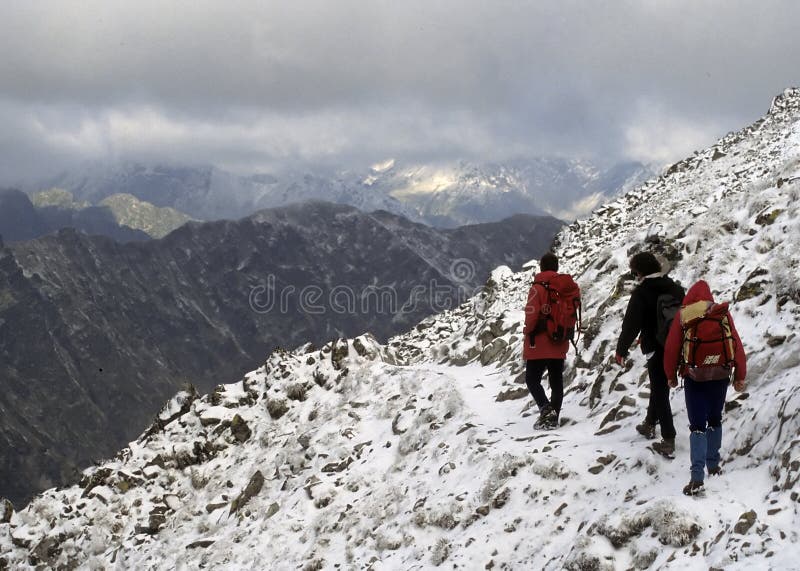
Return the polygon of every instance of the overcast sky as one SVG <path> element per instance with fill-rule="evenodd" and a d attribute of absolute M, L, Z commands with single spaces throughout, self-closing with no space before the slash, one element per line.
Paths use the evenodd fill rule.
<path fill-rule="evenodd" d="M 30 2 L 9 0 L 0 5 L 0 184 L 11 184 L 87 161 L 115 159 L 212 164 L 242 172 L 270 170 L 289 164 L 362 166 L 392 157 L 418 161 L 460 159 L 484 161 L 534 155 L 665 162 L 677 160 L 758 118 L 767 110 L 773 95 L 800 82 L 800 3 L 792 1 L 580 1 L 435 0 L 133 1 Z"/>

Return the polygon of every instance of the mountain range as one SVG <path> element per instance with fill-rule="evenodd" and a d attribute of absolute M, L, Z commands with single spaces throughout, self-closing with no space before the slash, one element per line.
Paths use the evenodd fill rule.
<path fill-rule="evenodd" d="M 582 285 L 585 323 L 579 354 L 568 356 L 562 424 L 552 432 L 532 430 L 535 413 L 523 382 L 521 353 L 523 310 L 533 272 L 498 268 L 479 293 L 463 305 L 428 318 L 384 344 L 367 334 L 314 347 L 274 351 L 263 365 L 202 397 L 190 386 L 167 402 L 155 421 L 115 457 L 85 470 L 81 484 L 43 493 L 21 512 L 0 503 L 0 556 L 7 567 L 168 568 L 385 569 L 453 568 L 606 570 L 627 569 L 795 569 L 800 555 L 800 494 L 800 361 L 796 332 L 800 323 L 800 211 L 800 89 L 788 89 L 774 100 L 766 117 L 667 169 L 663 174 L 561 230 L 555 245 L 562 267 Z M 610 360 L 632 287 L 627 257 L 646 248 L 670 261 L 673 277 L 687 285 L 703 277 L 711 283 L 716 299 L 728 301 L 748 355 L 748 389 L 728 396 L 723 423 L 723 475 L 707 481 L 705 495 L 689 499 L 679 492 L 689 478 L 688 426 L 682 390 L 673 391 L 672 402 L 680 431 L 674 461 L 655 454 L 634 428 L 647 404 L 646 357 L 637 352 L 623 368 Z"/>
<path fill-rule="evenodd" d="M 240 221 L 189 222 L 160 240 L 124 243 L 71 230 L 8 245 L 0 250 L 0 379 L 0 442 L 4 451 L 0 464 L 0 490 L 17 504 L 37 491 L 69 482 L 76 468 L 111 453 L 136 435 L 180 385 L 190 382 L 204 392 L 259 365 L 271 349 L 316 343 L 369 330 L 383 340 L 437 311 L 458 304 L 483 281 L 493 267 L 501 263 L 517 267 L 546 250 L 562 223 L 554 218 L 518 215 L 503 222 L 439 231 L 382 211 L 367 214 L 349 206 L 315 202 L 262 211 Z"/>
<path fill-rule="evenodd" d="M 28 195 L 18 190 L 10 189 L 0 189 L 0 235 L 7 242 L 27 240 L 55 232 L 63 228 L 74 228 L 89 234 L 107 236 L 119 241 L 124 242 L 149 239 L 148 233 L 119 223 L 113 210 L 106 205 L 96 206 L 84 204 L 79 207 L 68 206 L 63 203 L 55 204 L 34 204 Z"/>
<path fill-rule="evenodd" d="M 433 226 L 448 227 L 496 221 L 518 214 L 550 215 L 567 220 L 588 212 L 602 201 L 636 186 L 654 175 L 654 170 L 640 163 L 619 163 L 604 168 L 588 161 L 556 158 L 536 158 L 498 163 L 477 164 L 464 162 L 435 165 L 401 164 L 391 160 L 362 169 L 332 171 L 319 169 L 238 175 L 210 166 L 193 167 L 161 165 L 144 165 L 132 162 L 88 165 L 42 183 L 40 187 L 65 189 L 79 200 L 97 204 L 113 194 L 127 194 L 159 207 L 170 207 L 200 220 L 233 219 L 249 215 L 258 210 L 311 200 L 325 200 L 353 206 L 365 211 L 384 210 Z"/>
<path fill-rule="evenodd" d="M 190 217 L 169 207 L 157 207 L 145 201 L 140 200 L 130 194 L 116 193 L 105 197 L 97 203 L 96 207 L 104 208 L 110 211 L 116 223 L 121 226 L 141 231 L 154 238 L 160 238 L 189 221 Z M 62 189 L 53 188 L 34 193 L 31 198 L 34 205 L 38 208 L 58 208 L 64 210 L 82 211 L 94 207 L 91 203 L 83 201 L 76 201 L 71 193 Z"/>

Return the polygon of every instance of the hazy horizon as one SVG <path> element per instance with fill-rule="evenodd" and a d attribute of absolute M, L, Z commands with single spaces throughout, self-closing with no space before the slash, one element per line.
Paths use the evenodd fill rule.
<path fill-rule="evenodd" d="M 511 2 L 323 2 L 167 2 L 110 3 L 95 1 L 0 5 L 5 28 L 0 45 L 6 55 L 0 63 L 0 185 L 19 184 L 87 164 L 130 160 L 148 164 L 211 165 L 236 173 L 270 172 L 287 168 L 362 169 L 388 159 L 414 163 L 499 162 L 515 158 L 550 156 L 591 160 L 605 164 L 628 161 L 658 164 L 673 162 L 762 116 L 773 97 L 798 81 L 793 55 L 800 52 L 800 39 L 794 29 L 800 6 L 789 1 L 747 2 Z"/>

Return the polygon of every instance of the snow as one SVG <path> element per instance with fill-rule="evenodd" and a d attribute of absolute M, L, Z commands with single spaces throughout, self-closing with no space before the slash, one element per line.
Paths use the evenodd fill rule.
<path fill-rule="evenodd" d="M 75 564 L 88 568 L 185 569 L 207 568 L 334 569 L 484 569 L 797 569 L 800 551 L 797 481 L 800 477 L 800 359 L 796 336 L 800 306 L 800 181 L 777 182 L 798 171 L 800 144 L 784 135 L 800 122 L 800 93 L 790 92 L 777 100 L 766 119 L 667 169 L 662 177 L 604 206 L 560 234 L 556 248 L 563 270 L 573 274 L 583 289 L 585 331 L 579 355 L 569 354 L 561 427 L 551 432 L 534 432 L 535 411 L 522 379 L 521 332 L 524 304 L 535 267 L 516 274 L 499 267 L 484 291 L 459 308 L 428 319 L 382 346 L 369 336 L 271 354 L 263 367 L 201 399 L 184 392 L 165 406 L 161 430 L 146 433 L 116 458 L 84 473 L 98 483 L 85 498 L 81 487 L 47 491 L 0 527 L 0 555 L 14 569 Z M 686 284 L 706 277 L 719 300 L 728 300 L 750 358 L 747 392 L 729 393 L 723 425 L 723 476 L 707 479 L 705 495 L 689 499 L 680 493 L 689 476 L 687 419 L 681 388 L 671 393 L 679 435 L 674 461 L 655 454 L 634 430 L 647 404 L 645 357 L 635 352 L 624 370 L 609 362 L 632 284 L 624 280 L 631 247 L 646 241 L 673 262 L 672 275 Z M 251 431 L 244 441 L 234 433 L 241 420 Z"/>

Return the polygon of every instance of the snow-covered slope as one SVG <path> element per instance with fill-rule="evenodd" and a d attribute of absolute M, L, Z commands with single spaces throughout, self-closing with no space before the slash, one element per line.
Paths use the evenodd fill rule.
<path fill-rule="evenodd" d="M 519 376 L 522 309 L 532 274 L 498 269 L 481 294 L 460 308 L 428 319 L 383 347 L 366 335 L 322 347 L 272 353 L 263 367 L 203 398 L 188 389 L 169 402 L 153 426 L 114 459 L 86 471 L 82 486 L 46 492 L 20 513 L 0 512 L 0 555 L 10 568 L 80 564 L 86 568 L 153 569 L 423 569 L 435 567 L 474 569 L 798 569 L 800 558 L 800 436 L 800 355 L 795 332 L 800 314 L 800 212 L 800 90 L 786 90 L 764 119 L 668 170 L 664 176 L 606 206 L 562 232 L 558 248 L 564 270 L 574 274 L 583 288 L 587 331 L 578 357 L 569 358 L 562 426 L 553 432 L 533 432 L 529 398 Z M 643 357 L 636 355 L 626 370 L 608 363 L 631 285 L 625 278 L 629 253 L 647 245 L 673 262 L 672 275 L 686 283 L 706 278 L 720 299 L 729 300 L 750 359 L 748 392 L 730 395 L 726 407 L 723 476 L 708 481 L 706 495 L 689 499 L 679 492 L 688 479 L 688 428 L 680 434 L 675 461 L 654 454 L 633 428 L 645 411 L 647 388 Z M 672 393 L 677 426 L 687 425 L 682 390 Z"/>

